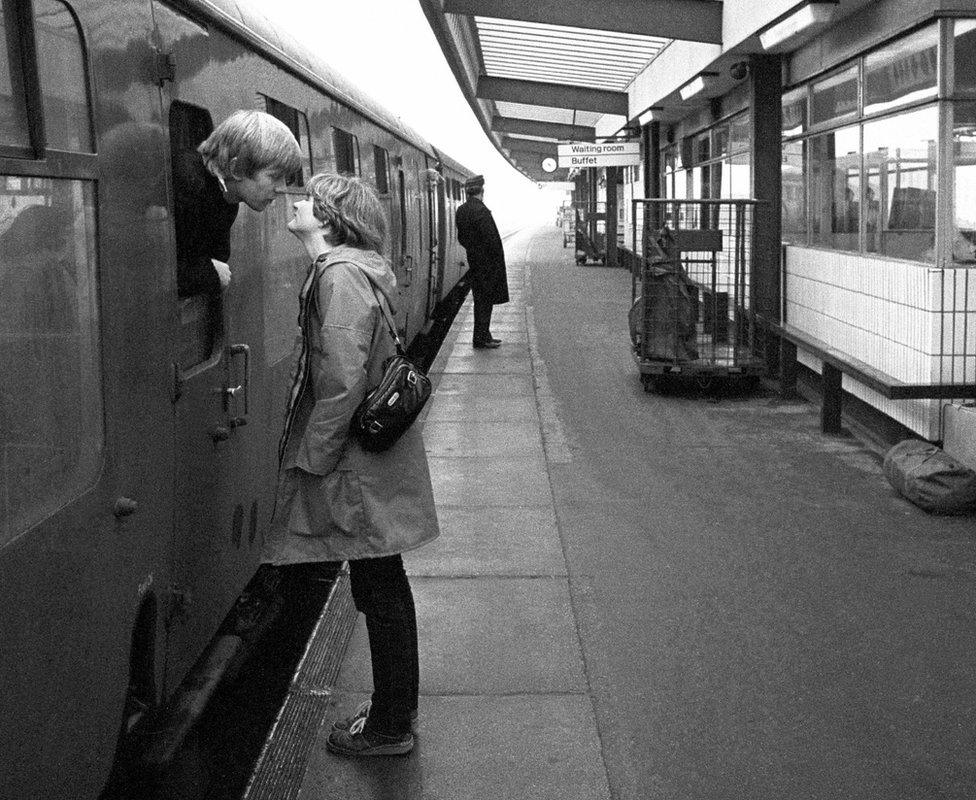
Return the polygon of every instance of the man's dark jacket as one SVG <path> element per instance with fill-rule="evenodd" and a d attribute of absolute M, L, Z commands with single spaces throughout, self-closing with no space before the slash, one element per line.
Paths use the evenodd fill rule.
<path fill-rule="evenodd" d="M 477 294 L 482 294 L 494 304 L 501 304 L 509 301 L 504 251 L 499 233 L 490 211 L 479 197 L 471 197 L 457 209 L 456 224 L 459 242 L 466 250 L 473 291 Z"/>

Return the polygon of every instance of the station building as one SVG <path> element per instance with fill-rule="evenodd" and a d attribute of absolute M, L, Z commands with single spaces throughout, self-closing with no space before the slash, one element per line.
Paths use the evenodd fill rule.
<path fill-rule="evenodd" d="M 519 170 L 534 180 L 573 180 L 574 204 L 591 212 L 605 230 L 607 264 L 634 267 L 644 234 L 635 198 L 757 198 L 751 236 L 750 309 L 762 334 L 757 341 L 773 375 L 783 367 L 783 330 L 792 331 L 800 379 L 815 389 L 833 376 L 843 388 L 846 408 L 858 409 L 876 423 L 939 442 L 958 453 L 975 452 L 976 420 L 965 404 L 976 398 L 976 21 L 976 3 L 896 0 L 797 3 L 792 0 L 607 0 L 603 2 L 521 3 L 514 0 L 420 0 L 467 100 L 493 142 Z M 640 163 L 622 167 L 566 169 L 557 165 L 560 142 L 640 141 Z M 914 392 L 890 391 L 900 383 L 914 386 Z"/>

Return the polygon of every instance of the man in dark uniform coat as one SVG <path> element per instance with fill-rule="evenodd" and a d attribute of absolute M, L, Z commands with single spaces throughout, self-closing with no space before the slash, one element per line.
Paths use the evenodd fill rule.
<path fill-rule="evenodd" d="M 491 213 L 482 200 L 484 183 L 484 177 L 479 175 L 465 181 L 467 201 L 458 208 L 456 218 L 458 240 L 466 251 L 474 301 L 474 323 L 473 348 L 498 348 L 501 340 L 491 337 L 490 322 L 493 305 L 506 303 L 509 299 L 504 253 L 500 235 Z"/>

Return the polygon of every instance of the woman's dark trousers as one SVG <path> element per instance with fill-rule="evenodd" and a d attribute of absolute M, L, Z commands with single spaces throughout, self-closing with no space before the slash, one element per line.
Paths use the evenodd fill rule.
<path fill-rule="evenodd" d="M 418 706 L 419 674 L 417 623 L 413 597 L 400 554 L 384 557 L 353 560 L 349 562 L 351 589 L 356 609 L 365 615 L 371 655 L 374 691 L 372 697 L 372 705 L 364 731 L 399 736 L 410 731 L 410 715 Z"/>

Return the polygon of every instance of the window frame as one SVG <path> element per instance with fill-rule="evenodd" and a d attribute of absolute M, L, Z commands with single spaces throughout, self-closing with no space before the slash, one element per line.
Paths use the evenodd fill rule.
<path fill-rule="evenodd" d="M 951 160 L 947 156 L 952 142 L 946 143 L 943 134 L 949 124 L 954 89 L 950 84 L 952 70 L 945 67 L 954 57 L 954 24 L 957 19 L 976 20 L 976 14 L 963 17 L 943 16 L 921 22 L 802 83 L 784 88 L 782 98 L 801 92 L 806 104 L 806 124 L 800 132 L 781 136 L 781 145 L 806 142 L 803 165 L 806 231 L 804 239 L 785 242 L 790 245 L 854 254 L 859 256 L 908 261 L 936 266 L 951 261 L 951 255 L 943 258 L 948 229 L 952 227 L 955 213 L 953 206 L 954 188 L 946 171 L 952 168 Z M 913 113 L 926 108 L 936 108 L 938 145 L 935 164 L 936 214 L 933 234 L 935 243 L 933 260 L 907 259 L 870 250 L 867 227 L 868 216 L 860 212 L 857 250 L 842 250 L 823 243 L 813 243 L 813 222 L 811 216 L 811 177 L 812 141 L 818 137 L 849 127 L 857 126 L 861 145 L 858 206 L 865 211 L 869 175 L 864 150 L 864 127 L 872 123 Z M 938 72 L 935 95 L 865 113 L 865 63 L 868 58 L 902 40 L 918 34 L 930 25 L 936 28 Z M 858 104 L 856 113 L 842 115 L 825 122 L 813 123 L 812 118 L 812 86 L 852 68 L 856 67 L 858 83 Z"/>
<path fill-rule="evenodd" d="M 97 142 L 93 96 L 91 55 L 84 29 L 74 7 L 64 0 L 52 0 L 65 8 L 74 23 L 81 51 L 82 77 L 87 104 L 87 123 L 93 151 L 71 151 L 52 148 L 47 145 L 44 118 L 43 94 L 41 89 L 34 21 L 35 17 L 33 0 L 14 3 L 12 16 L 17 26 L 19 46 L 19 62 L 22 75 L 29 139 L 28 146 L 0 145 L 0 159 L 4 160 L 3 167 L 6 173 L 28 176 L 97 179 Z M 17 161 L 31 165 L 23 170 L 17 165 Z"/>

